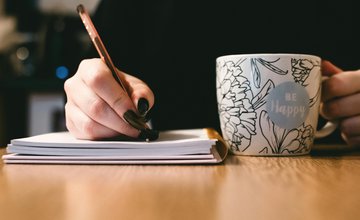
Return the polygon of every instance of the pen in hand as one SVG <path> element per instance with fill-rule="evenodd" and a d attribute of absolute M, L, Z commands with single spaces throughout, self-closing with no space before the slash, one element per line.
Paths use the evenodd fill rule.
<path fill-rule="evenodd" d="M 89 15 L 84 6 L 81 4 L 77 6 L 77 10 L 84 25 L 98 53 L 103 61 L 111 71 L 113 76 L 125 92 L 128 97 L 130 97 L 126 88 L 124 84 L 121 79 L 120 74 L 121 74 L 114 65 L 100 37 Z M 154 140 L 158 138 L 158 132 L 154 130 L 150 129 L 145 120 L 145 118 L 138 115 L 132 111 L 127 111 L 123 116 L 126 121 L 133 127 L 141 131 L 139 138 L 149 141 L 150 140 Z"/>

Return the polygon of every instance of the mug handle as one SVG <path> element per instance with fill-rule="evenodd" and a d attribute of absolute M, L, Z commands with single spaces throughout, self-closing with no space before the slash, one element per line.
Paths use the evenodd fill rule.
<path fill-rule="evenodd" d="M 334 132 L 338 125 L 338 121 L 328 121 L 320 130 L 316 131 L 315 136 L 315 138 L 321 138 L 325 137 L 329 135 L 333 132 Z"/>
<path fill-rule="evenodd" d="M 329 135 L 336 130 L 337 127 L 339 123 L 337 122 L 339 121 L 328 121 L 320 130 L 316 131 L 315 136 L 315 138 L 321 138 L 325 137 Z M 322 76 L 322 81 L 326 80 L 329 77 L 325 76 Z M 320 111 L 321 113 L 321 110 Z"/>

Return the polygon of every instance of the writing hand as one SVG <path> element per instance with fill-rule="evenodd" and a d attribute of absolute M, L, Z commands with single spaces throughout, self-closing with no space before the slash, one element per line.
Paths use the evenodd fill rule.
<path fill-rule="evenodd" d="M 93 59 L 83 60 L 74 76 L 65 81 L 64 87 L 67 98 L 67 102 L 65 106 L 66 124 L 69 131 L 76 137 L 80 139 L 88 139 L 92 140 L 96 139 L 112 137 L 122 134 L 131 137 L 145 139 L 158 134 L 154 131 L 149 129 L 143 129 L 144 118 L 138 115 L 144 116 L 154 103 L 154 95 L 150 88 L 141 80 L 124 73 L 119 75 L 123 77 L 122 81 L 125 82 L 129 95 L 129 97 L 115 80 L 106 64 L 100 59 L 95 58 Z"/>

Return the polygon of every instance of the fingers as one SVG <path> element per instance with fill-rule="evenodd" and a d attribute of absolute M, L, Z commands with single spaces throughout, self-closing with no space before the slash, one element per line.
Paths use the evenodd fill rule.
<path fill-rule="evenodd" d="M 322 90 L 322 98 L 323 103 L 321 106 L 321 111 L 323 116 L 328 119 L 339 119 L 349 117 L 360 114 L 360 71 L 346 71 L 339 74 L 334 75 L 327 79 L 323 81 Z"/>
<path fill-rule="evenodd" d="M 333 75 L 327 79 L 324 80 L 322 84 L 322 100 L 325 102 L 335 98 L 354 94 L 360 91 L 360 72 L 359 70 L 357 71 L 348 71 Z"/>
<path fill-rule="evenodd" d="M 321 112 L 324 117 L 330 120 L 339 120 L 341 135 L 348 145 L 353 146 L 360 146 L 360 71 L 343 71 L 338 67 L 327 61 L 322 61 L 322 71 L 324 76 L 329 76 L 329 78 L 325 79 L 322 84 L 322 99 Z"/>
<path fill-rule="evenodd" d="M 355 115 L 357 116 L 347 118 L 341 121 L 340 128 L 342 132 L 343 133 L 348 137 L 353 137 L 360 136 L 360 115 Z"/>
<path fill-rule="evenodd" d="M 322 66 L 324 74 L 330 76 L 330 77 L 324 80 L 322 84 L 322 99 L 323 103 L 321 107 L 321 111 L 323 116 L 328 119 L 336 119 L 348 117 L 356 115 L 360 113 L 360 71 L 343 71 L 328 61 L 323 61 Z"/>
<path fill-rule="evenodd" d="M 77 119 L 71 112 L 71 110 L 75 111 L 77 109 L 69 109 L 68 116 L 80 126 L 79 130 L 81 130 L 88 136 L 99 136 L 95 134 L 96 129 L 88 129 L 95 122 L 114 131 L 118 133 L 122 133 L 129 136 L 135 137 L 140 133 L 132 127 L 121 118 L 107 103 L 85 84 L 81 82 L 78 76 L 74 76 L 74 77 L 66 82 L 66 89 L 67 93 L 72 94 L 77 94 L 68 98 L 68 106 L 75 106 L 88 118 L 82 117 Z"/>
<path fill-rule="evenodd" d="M 322 104 L 321 109 L 323 116 L 328 119 L 340 119 L 342 118 L 354 116 L 359 114 L 360 112 L 360 93 L 356 93 L 356 94 L 345 96 L 344 97 L 331 100 Z"/>
<path fill-rule="evenodd" d="M 154 104 L 154 95 L 150 88 L 142 81 L 139 79 L 125 73 L 123 73 L 124 78 L 127 83 L 128 81 L 129 90 L 129 94 L 132 100 L 132 102 L 136 104 L 137 108 L 138 111 L 140 115 L 145 116 L 146 114 L 149 110 Z"/>
<path fill-rule="evenodd" d="M 330 61 L 324 60 L 322 62 L 322 72 L 324 76 L 330 76 L 335 74 L 338 73 L 342 72 L 342 70 L 338 67 L 333 64 Z"/>
<path fill-rule="evenodd" d="M 73 133 L 76 137 L 86 139 L 94 139 L 113 136 L 120 133 L 133 137 L 141 137 L 145 139 L 149 136 L 154 137 L 156 132 L 149 130 L 137 113 L 137 109 L 144 116 L 154 103 L 154 95 L 148 86 L 140 80 L 124 73 L 120 74 L 128 90 L 128 95 L 113 77 L 106 64 L 99 59 L 91 59 L 82 61 L 76 74 L 65 82 L 64 87 L 68 100 L 65 108 L 67 125 L 69 131 Z"/>
<path fill-rule="evenodd" d="M 65 105 L 66 121 L 66 125 L 68 129 L 76 138 L 83 139 L 95 140 L 100 138 L 113 137 L 119 133 L 102 125 L 98 123 L 90 118 L 80 110 L 77 106 L 68 103 Z"/>
<path fill-rule="evenodd" d="M 342 137 L 349 146 L 358 147 L 360 146 L 360 136 L 347 137 L 346 135 L 342 133 L 341 135 Z"/>
<path fill-rule="evenodd" d="M 360 116 L 358 115 L 353 117 L 352 117 L 342 120 L 340 126 L 341 134 L 344 140 L 351 146 L 360 146 Z"/>
<path fill-rule="evenodd" d="M 79 72 L 79 76 L 86 86 L 105 102 L 121 117 L 122 117 L 125 112 L 130 109 L 135 111 L 135 107 L 131 100 L 126 93 L 116 81 L 113 77 L 110 71 L 106 66 L 99 58 L 95 60 L 90 60 L 92 62 L 84 61 L 80 64 L 80 69 L 84 64 L 89 71 L 83 71 Z"/>

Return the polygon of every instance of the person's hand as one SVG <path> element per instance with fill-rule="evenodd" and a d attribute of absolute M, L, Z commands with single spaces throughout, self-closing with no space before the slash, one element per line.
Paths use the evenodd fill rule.
<path fill-rule="evenodd" d="M 323 104 L 321 110 L 324 117 L 330 120 L 339 120 L 339 124 L 342 137 L 351 146 L 360 146 L 360 70 L 354 71 L 343 71 L 339 68 L 328 61 L 322 61 L 322 67 L 323 75 L 330 77 L 323 81 L 322 92 Z"/>
<path fill-rule="evenodd" d="M 68 129 L 76 138 L 83 139 L 96 139 L 113 137 L 121 134 L 126 136 L 146 139 L 148 135 L 152 135 L 152 130 L 147 129 L 143 129 L 145 123 L 143 117 L 154 104 L 154 96 L 150 88 L 142 81 L 134 77 L 124 73 L 120 74 L 129 94 L 129 97 L 114 78 L 105 63 L 100 59 L 94 59 L 82 60 L 75 75 L 64 82 L 64 88 L 67 98 L 67 102 L 65 106 L 66 125 Z"/>

